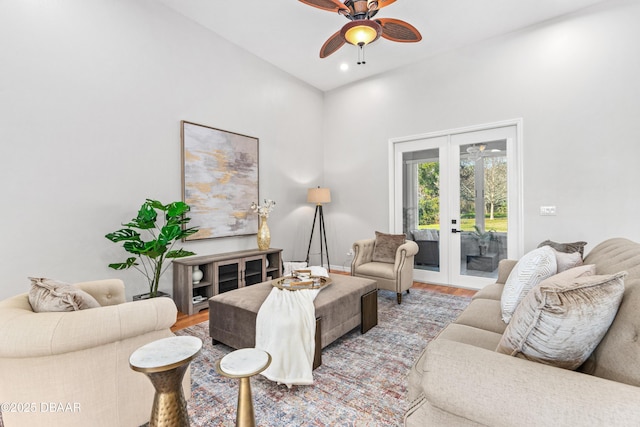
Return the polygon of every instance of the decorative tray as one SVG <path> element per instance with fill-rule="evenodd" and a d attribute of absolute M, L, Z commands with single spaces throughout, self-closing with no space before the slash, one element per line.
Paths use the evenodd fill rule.
<path fill-rule="evenodd" d="M 292 291 L 306 289 L 322 289 L 331 284 L 332 282 L 331 278 L 320 276 L 312 276 L 310 270 L 294 270 L 291 275 L 278 278 L 272 281 L 272 286 L 282 289 Z"/>

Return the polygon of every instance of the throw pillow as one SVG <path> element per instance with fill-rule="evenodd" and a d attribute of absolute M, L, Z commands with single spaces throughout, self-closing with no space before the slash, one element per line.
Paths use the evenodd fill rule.
<path fill-rule="evenodd" d="M 626 271 L 612 275 L 579 277 L 575 279 L 564 280 L 551 278 L 532 290 L 522 302 L 514 314 L 502 337 L 496 350 L 498 352 L 567 369 L 576 369 L 591 355 L 608 330 L 615 317 L 624 293 L 624 279 Z"/>
<path fill-rule="evenodd" d="M 596 273 L 596 268 L 595 264 L 586 264 L 561 272 L 546 279 L 541 282 L 537 287 L 554 285 L 555 284 L 569 282 L 580 277 L 594 276 Z"/>
<path fill-rule="evenodd" d="M 396 252 L 399 246 L 405 243 L 406 236 L 403 234 L 387 234 L 376 231 L 376 235 L 372 257 L 372 261 L 377 262 L 394 263 L 395 261 Z"/>
<path fill-rule="evenodd" d="M 577 252 L 570 253 L 560 252 L 554 249 L 555 257 L 556 255 L 557 269 L 558 273 L 571 269 L 578 266 L 583 265 L 583 260 L 581 254 Z"/>
<path fill-rule="evenodd" d="M 74 311 L 92 308 L 101 307 L 96 299 L 86 292 L 65 283 L 45 278 L 30 278 L 31 282 L 31 288 L 29 292 L 29 301 L 34 312 L 59 312 Z"/>
<path fill-rule="evenodd" d="M 557 264 L 554 250 L 547 246 L 535 249 L 523 256 L 517 263 L 509 275 L 505 283 L 501 297 L 501 306 L 502 318 L 505 323 L 509 323 L 511 317 L 517 306 L 531 289 L 545 279 L 557 273 Z"/>
<path fill-rule="evenodd" d="M 560 243 L 549 240 L 545 240 L 538 245 L 538 248 L 545 246 L 549 246 L 558 251 L 568 253 L 579 252 L 581 256 L 584 256 L 584 248 L 587 242 L 581 241 L 570 243 Z"/>

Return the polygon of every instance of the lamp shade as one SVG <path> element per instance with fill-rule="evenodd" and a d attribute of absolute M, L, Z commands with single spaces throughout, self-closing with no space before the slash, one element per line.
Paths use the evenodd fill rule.
<path fill-rule="evenodd" d="M 317 187 L 319 188 L 312 188 L 308 189 L 307 202 L 310 203 L 318 204 L 318 205 L 331 202 L 330 188 L 323 188 Z"/>
<path fill-rule="evenodd" d="M 378 39 L 382 33 L 382 27 L 377 22 L 369 20 L 356 20 L 348 23 L 341 29 L 341 34 L 345 41 L 353 45 L 360 46 L 366 45 Z"/>

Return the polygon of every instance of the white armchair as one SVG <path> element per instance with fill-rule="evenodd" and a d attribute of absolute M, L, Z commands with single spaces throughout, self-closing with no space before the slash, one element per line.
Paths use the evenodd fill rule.
<path fill-rule="evenodd" d="M 175 323 L 177 312 L 174 302 L 167 297 L 126 303 L 124 285 L 121 280 L 102 280 L 74 285 L 92 295 L 103 307 L 70 312 L 33 312 L 26 293 L 0 302 L 0 402 L 21 405 L 6 411 L 3 405 L 2 417 L 5 427 L 22 426 L 139 426 L 149 421 L 155 390 L 147 377 L 130 369 L 128 360 L 131 353 L 144 344 L 173 335 L 169 328 Z M 190 378 L 187 372 L 183 385 L 186 396 L 190 396 Z M 29 412 L 25 412 L 24 404 L 30 405 Z"/>
<path fill-rule="evenodd" d="M 409 289 L 413 283 L 413 277 L 414 257 L 418 252 L 418 245 L 413 241 L 409 240 L 398 247 L 395 256 L 394 263 L 380 262 L 373 261 L 374 248 L 376 239 L 366 239 L 357 241 L 353 244 L 354 256 L 351 267 L 351 275 L 371 279 L 377 282 L 378 289 L 390 290 L 396 292 L 398 305 L 402 303 L 402 294 L 405 290 L 409 294 Z"/>

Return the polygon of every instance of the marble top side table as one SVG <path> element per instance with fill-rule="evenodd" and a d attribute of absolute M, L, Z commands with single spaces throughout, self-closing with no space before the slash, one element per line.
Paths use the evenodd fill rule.
<path fill-rule="evenodd" d="M 235 378 L 239 379 L 238 399 L 236 422 L 236 426 L 241 427 L 255 427 L 255 418 L 252 399 L 250 383 L 250 377 L 258 374 L 266 369 L 271 364 L 271 355 L 267 352 L 259 349 L 251 348 L 245 348 L 229 353 L 216 363 L 216 370 L 222 375 L 229 378 Z"/>
<path fill-rule="evenodd" d="M 172 426 L 185 427 L 189 426 L 188 414 L 182 386 L 182 381 L 190 363 L 198 354 L 202 347 L 202 342 L 199 338 L 188 336 L 175 336 L 154 341 L 139 348 L 131 354 L 129 361 L 131 369 L 146 374 L 156 389 L 149 425 L 151 427 L 167 427 Z"/>

